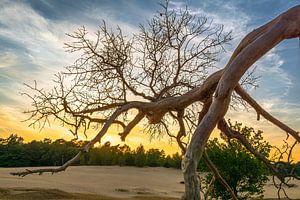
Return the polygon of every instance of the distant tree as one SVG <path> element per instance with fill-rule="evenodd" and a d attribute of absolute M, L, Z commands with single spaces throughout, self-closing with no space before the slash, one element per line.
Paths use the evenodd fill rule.
<path fill-rule="evenodd" d="M 295 172 L 300 179 L 300 162 L 299 162 L 295 164 L 294 167 Z"/>
<path fill-rule="evenodd" d="M 30 162 L 29 156 L 26 152 L 24 147 L 23 144 L 24 139 L 15 134 L 11 134 L 8 138 L 0 140 L 0 166 L 3 167 L 23 166 L 29 166 Z"/>
<path fill-rule="evenodd" d="M 144 148 L 143 145 L 141 145 L 137 147 L 135 155 L 135 166 L 139 167 L 143 167 L 146 166 L 146 162 L 147 158 L 146 157 L 146 153 Z"/>
<path fill-rule="evenodd" d="M 140 25 L 140 30 L 131 37 L 124 36 L 120 28 L 113 31 L 103 22 L 93 38 L 84 27 L 69 35 L 72 41 L 66 44 L 66 51 L 80 53 L 79 58 L 61 73 L 57 74 L 56 84 L 51 91 L 39 88 L 36 84 L 28 87 L 34 91 L 25 94 L 32 99 L 33 109 L 27 112 L 33 125 L 39 124 L 43 126 L 54 119 L 60 121 L 62 125 L 69 127 L 76 138 L 79 132 L 86 134 L 88 129 L 93 128 L 98 131 L 95 137 L 80 150 L 77 155 L 59 168 L 51 169 L 38 169 L 12 174 L 24 176 L 31 173 L 56 172 L 64 170 L 92 148 L 106 133 L 111 126 L 116 125 L 122 128 L 120 135 L 123 141 L 133 129 L 141 122 L 148 125 L 145 132 L 155 135 L 167 134 L 177 141 L 183 152 L 185 152 L 182 164 L 185 182 L 185 198 L 189 200 L 200 200 L 200 186 L 197 174 L 197 165 L 203 155 L 205 162 L 210 163 L 209 158 L 205 156 L 205 146 L 213 130 L 216 126 L 224 132 L 227 137 L 233 137 L 238 140 L 254 155 L 263 161 L 278 178 L 281 182 L 286 184 L 286 177 L 277 170 L 264 155 L 260 153 L 240 134 L 229 127 L 224 118 L 230 105 L 234 105 L 234 101 L 249 105 L 257 112 L 258 120 L 262 116 L 289 135 L 295 139 L 295 144 L 300 142 L 299 133 L 277 119 L 260 106 L 243 88 L 243 84 L 253 84 L 253 79 L 244 73 L 265 54 L 284 39 L 296 38 L 300 37 L 300 6 L 296 6 L 246 35 L 234 51 L 226 66 L 222 69 L 214 68 L 220 52 L 224 51 L 224 45 L 231 40 L 230 33 L 223 32 L 223 26 L 214 23 L 206 17 L 191 14 L 188 9 L 170 9 L 171 3 L 167 0 L 161 4 L 161 10 L 145 25 Z M 211 163 L 210 168 L 224 185 L 229 186 L 219 175 L 217 170 Z M 234 199 L 237 199 L 230 187 L 226 187 Z M 178 131 L 173 131 L 173 126 L 177 127 Z"/>
<path fill-rule="evenodd" d="M 125 144 L 125 145 L 119 147 L 121 154 L 122 152 L 121 156 L 122 155 L 119 161 L 119 165 L 122 166 L 124 165 L 129 166 L 134 166 L 134 157 L 132 152 L 129 146 Z"/>
<path fill-rule="evenodd" d="M 77 149 L 77 145 L 75 144 L 71 141 L 69 142 L 63 139 L 57 139 L 59 140 L 55 140 L 50 146 L 49 152 L 48 152 L 50 159 L 52 162 L 54 166 L 62 165 L 62 163 L 64 163 L 68 160 L 75 156 L 76 154 Z"/>
<path fill-rule="evenodd" d="M 178 153 L 174 153 L 176 154 L 173 154 L 171 158 L 172 158 L 171 161 L 172 159 L 171 164 L 172 162 L 171 166 L 176 168 L 181 169 L 182 156 Z"/>
<path fill-rule="evenodd" d="M 12 145 L 16 145 L 23 144 L 24 140 L 24 139 L 16 134 L 11 134 L 8 138 L 4 139 L 1 139 L 1 144 L 7 144 L 8 146 Z"/>
<path fill-rule="evenodd" d="M 153 167 L 162 166 L 164 161 L 165 155 L 165 154 L 163 150 L 155 149 L 149 149 L 147 152 L 146 156 L 147 158 L 147 162 L 146 160 L 147 166 Z"/>
<path fill-rule="evenodd" d="M 44 143 L 40 141 L 39 141 L 34 140 L 29 143 L 25 145 L 25 150 L 26 154 L 30 155 L 29 162 L 30 160 L 30 166 L 49 166 L 52 160 L 50 157 L 50 147 L 49 143 Z M 56 161 L 58 161 L 57 159 Z"/>

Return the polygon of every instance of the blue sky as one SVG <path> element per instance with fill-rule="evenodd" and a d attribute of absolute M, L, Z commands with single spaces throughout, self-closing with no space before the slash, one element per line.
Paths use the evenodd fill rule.
<path fill-rule="evenodd" d="M 154 0 L 149 1 L 135 0 L 53 0 L 0 0 L 0 118 L 12 121 L 10 125 L 0 124 L 0 135 L 6 133 L 14 131 L 20 131 L 27 124 L 14 126 L 13 121 L 18 122 L 24 118 L 20 111 L 27 110 L 30 102 L 18 93 L 24 90 L 23 83 L 31 83 L 36 79 L 41 86 L 49 87 L 54 73 L 62 70 L 64 66 L 72 63 L 76 57 L 65 52 L 63 48 L 63 43 L 69 41 L 65 33 L 69 33 L 84 25 L 92 32 L 96 30 L 101 20 L 105 20 L 108 26 L 115 27 L 119 25 L 125 34 L 129 35 L 137 31 L 139 23 L 145 23 L 159 8 L 158 1 Z M 296 129 L 300 130 L 300 48 L 298 39 L 292 39 L 282 43 L 256 63 L 257 69 L 256 74 L 262 76 L 259 82 L 259 88 L 255 90 L 250 90 L 251 94 L 269 111 Z M 191 0 L 189 1 L 171 1 L 171 7 L 177 9 L 187 5 L 192 13 L 199 15 L 205 15 L 210 18 L 214 19 L 215 23 L 224 24 L 225 31 L 232 31 L 233 39 L 231 45 L 227 46 L 227 52 L 220 56 L 219 68 L 223 66 L 238 43 L 248 32 L 268 21 L 294 5 L 300 4 L 300 0 L 293 0 L 289 1 L 283 0 L 231 0 L 227 1 L 215 0 Z M 246 114 L 237 118 L 244 119 L 255 125 L 255 116 L 248 118 Z M 268 122 L 263 122 L 261 127 L 269 127 Z M 237 113 L 233 112 L 230 117 L 237 117 Z"/>

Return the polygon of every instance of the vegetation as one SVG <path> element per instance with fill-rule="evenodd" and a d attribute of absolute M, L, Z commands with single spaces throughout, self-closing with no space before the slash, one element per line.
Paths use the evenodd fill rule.
<path fill-rule="evenodd" d="M 23 143 L 23 138 L 13 134 L 6 138 L 0 138 L 0 167 L 15 167 L 38 166 L 59 166 L 76 155 L 78 151 L 86 142 L 81 141 L 67 141 L 63 139 L 52 141 L 49 139 L 45 139 L 42 141 L 32 141 L 28 143 Z M 181 162 L 181 156 L 177 153 L 171 156 L 165 154 L 164 150 L 154 149 L 145 150 L 142 144 L 137 149 L 133 150 L 127 145 L 119 146 L 121 145 L 112 146 L 108 141 L 105 144 L 99 147 L 93 148 L 78 161 L 77 161 L 76 165 L 109 165 L 132 166 L 142 167 L 146 166 L 155 167 L 159 166 L 164 167 L 180 168 Z"/>
<path fill-rule="evenodd" d="M 237 199 L 249 199 L 263 194 L 263 186 L 268 179 L 267 177 L 271 173 L 261 160 L 252 155 L 245 147 L 235 140 L 223 137 L 223 142 L 221 143 L 219 139 L 215 139 L 208 142 L 207 147 L 207 152 L 210 158 L 222 176 L 233 190 Z M 233 126 L 230 122 L 230 126 L 233 130 L 238 131 L 262 154 L 268 157 L 272 146 L 267 142 L 263 140 L 262 133 L 261 131 L 254 131 L 254 129 L 246 126 L 244 127 L 239 123 L 235 123 Z M 212 183 L 212 188 L 208 195 L 214 198 L 231 199 L 231 195 L 218 180 L 212 182 L 213 174 L 209 172 L 205 179 L 206 184 Z"/>

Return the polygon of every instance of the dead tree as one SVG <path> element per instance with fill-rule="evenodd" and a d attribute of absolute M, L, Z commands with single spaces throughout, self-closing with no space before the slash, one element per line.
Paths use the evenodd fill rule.
<path fill-rule="evenodd" d="M 214 65 L 218 58 L 219 53 L 224 50 L 223 45 L 231 41 L 230 33 L 224 33 L 222 26 L 217 26 L 205 17 L 195 17 L 186 10 L 178 11 L 170 10 L 168 0 L 162 5 L 162 10 L 146 25 L 140 25 L 140 31 L 130 39 L 124 36 L 120 28 L 111 32 L 103 22 L 96 34 L 96 39 L 92 40 L 84 27 L 69 35 L 74 41 L 66 45 L 67 51 L 82 53 L 72 66 L 67 66 L 65 71 L 57 75 L 56 85 L 51 92 L 38 88 L 37 84 L 29 86 L 35 93 L 23 93 L 32 99 L 33 110 L 28 111 L 32 126 L 38 125 L 42 127 L 53 119 L 60 122 L 62 126 L 68 126 L 75 137 L 80 132 L 87 134 L 91 130 L 98 130 L 96 136 L 79 151 L 77 155 L 62 166 L 57 168 L 46 168 L 13 173 L 13 175 L 25 176 L 34 173 L 41 174 L 45 172 L 56 173 L 64 170 L 77 160 L 105 135 L 109 128 L 115 125 L 122 128 L 120 136 L 123 141 L 137 124 L 146 124 L 145 130 L 152 134 L 167 134 L 176 140 L 185 154 L 182 165 L 185 182 L 185 199 L 192 200 L 197 200 L 201 198 L 199 181 L 196 171 L 197 165 L 205 150 L 205 146 L 213 129 L 217 126 L 227 137 L 238 140 L 255 156 L 265 163 L 282 184 L 286 184 L 286 177 L 298 177 L 294 174 L 284 174 L 266 157 L 259 152 L 238 132 L 231 129 L 227 124 L 224 118 L 230 104 L 233 92 L 257 112 L 258 118 L 262 116 L 291 136 L 296 140 L 295 145 L 300 142 L 299 133 L 277 119 L 259 105 L 243 88 L 239 82 L 250 66 L 282 40 L 300 36 L 300 5 L 292 8 L 271 21 L 248 34 L 239 44 L 224 69 L 216 71 Z M 232 199 L 236 198 L 209 158 L 204 154 L 205 161 L 214 174 L 215 179 L 219 179 L 232 194 Z M 178 126 L 178 132 L 174 134 L 169 127 Z M 186 139 L 188 135 L 192 136 L 190 140 Z M 289 154 L 293 153 L 291 148 Z"/>

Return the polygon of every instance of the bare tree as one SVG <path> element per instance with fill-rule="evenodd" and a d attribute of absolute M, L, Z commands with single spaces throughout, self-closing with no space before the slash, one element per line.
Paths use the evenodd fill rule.
<path fill-rule="evenodd" d="M 60 167 L 56 168 L 29 170 L 11 174 L 22 176 L 34 173 L 41 174 L 45 172 L 56 173 L 64 170 L 78 159 L 103 137 L 111 126 L 116 125 L 123 129 L 119 135 L 123 141 L 134 128 L 140 123 L 146 124 L 145 130 L 155 135 L 166 134 L 175 139 L 185 155 L 183 159 L 182 166 L 185 182 L 185 199 L 192 200 L 201 199 L 199 179 L 196 172 L 198 162 L 204 153 L 204 159 L 214 174 L 214 179 L 218 179 L 232 194 L 232 199 L 238 199 L 205 153 L 205 146 L 213 129 L 217 126 L 228 138 L 235 139 L 242 143 L 252 154 L 263 161 L 280 181 L 278 188 L 282 189 L 280 184 L 288 184 L 286 180 L 290 177 L 298 177 L 292 173 L 283 173 L 266 157 L 259 152 L 238 132 L 231 129 L 224 118 L 230 104 L 234 91 L 234 96 L 255 110 L 258 116 L 262 116 L 294 138 L 296 142 L 288 151 L 289 156 L 295 145 L 300 142 L 299 133 L 277 119 L 264 109 L 244 90 L 239 82 L 251 65 L 282 40 L 289 38 L 300 37 L 300 5 L 292 8 L 271 21 L 248 34 L 237 47 L 224 69 L 217 70 L 213 67 L 218 60 L 218 54 L 224 50 L 223 46 L 231 40 L 230 33 L 224 33 L 222 26 L 218 26 L 205 17 L 192 16 L 187 9 L 179 11 L 170 10 L 168 1 L 161 5 L 162 9 L 156 16 L 145 25 L 140 25 L 139 32 L 129 38 L 124 36 L 120 28 L 112 32 L 103 21 L 93 41 L 84 26 L 72 34 L 67 35 L 75 40 L 65 45 L 68 52 L 80 52 L 81 56 L 71 66 L 67 66 L 65 71 L 56 75 L 56 85 L 51 92 L 38 88 L 36 84 L 32 86 L 27 86 L 37 93 L 33 94 L 24 93 L 33 101 L 33 109 L 27 112 L 30 116 L 29 120 L 33 120 L 31 126 L 38 125 L 42 127 L 53 119 L 70 128 L 75 137 L 80 132 L 87 134 L 90 129 L 98 130 L 96 136 L 80 150 L 76 156 Z M 172 132 L 170 127 L 178 127 L 177 133 Z"/>

